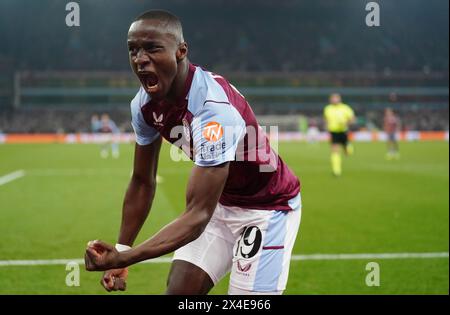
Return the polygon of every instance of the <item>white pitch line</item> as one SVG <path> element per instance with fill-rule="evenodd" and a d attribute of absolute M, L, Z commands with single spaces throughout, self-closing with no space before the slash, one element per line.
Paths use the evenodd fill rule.
<path fill-rule="evenodd" d="M 33 169 L 27 170 L 27 175 L 32 176 L 89 176 L 106 175 L 110 176 L 111 175 L 123 175 L 128 176 L 128 169 L 91 169 L 87 168 L 85 169 Z"/>
<path fill-rule="evenodd" d="M 56 265 L 66 265 L 70 263 L 84 264 L 84 259 L 78 258 L 74 259 L 59 259 L 37 260 L 0 260 L 0 267 L 9 266 L 33 266 Z M 162 257 L 154 259 L 145 261 L 140 263 L 170 263 L 173 259 L 170 257 Z"/>
<path fill-rule="evenodd" d="M 352 254 L 321 254 L 299 255 L 292 255 L 291 260 L 294 261 L 319 260 L 323 261 L 330 260 L 358 260 L 381 259 L 420 259 L 443 258 L 449 258 L 449 252 L 430 252 L 428 253 L 374 253 Z M 84 264 L 84 259 L 77 258 L 75 259 L 59 259 L 37 260 L 0 260 L 0 267 L 11 266 L 27 266 L 50 265 L 66 265 L 70 263 Z M 172 257 L 161 257 L 141 262 L 142 263 L 169 263 L 172 261 Z"/>
<path fill-rule="evenodd" d="M 25 176 L 25 171 L 23 170 L 18 170 L 0 177 L 0 186 L 22 177 Z"/>
<path fill-rule="evenodd" d="M 376 253 L 354 254 L 322 254 L 300 255 L 292 255 L 291 260 L 355 260 L 378 259 L 412 259 L 417 258 L 421 259 L 434 258 L 449 258 L 449 252 L 430 252 L 428 253 Z"/>

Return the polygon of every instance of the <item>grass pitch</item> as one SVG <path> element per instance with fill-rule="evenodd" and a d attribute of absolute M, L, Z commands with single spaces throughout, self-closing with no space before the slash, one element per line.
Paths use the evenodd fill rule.
<path fill-rule="evenodd" d="M 300 178 L 302 185 L 303 211 L 299 234 L 293 254 L 412 253 L 449 252 L 449 147 L 447 142 L 429 142 L 401 143 L 401 161 L 384 161 L 385 147 L 384 143 L 355 143 L 355 155 L 344 159 L 344 172 L 341 178 L 331 177 L 328 144 L 280 143 L 279 150 L 282 157 Z M 121 144 L 121 157 L 117 159 L 100 159 L 98 145 L 38 145 L 0 144 L 0 177 L 18 170 L 25 170 L 25 176 L 0 186 L 0 260 L 22 260 L 82 258 L 87 240 L 100 238 L 111 243 L 116 241 L 120 221 L 122 200 L 130 176 L 133 144 Z M 449 262 L 448 258 L 399 259 L 309 260 L 292 261 L 289 282 L 285 294 L 449 294 Z M 87 273 L 81 265 L 80 287 L 68 287 L 65 283 L 67 272 L 64 265 L 42 266 L 0 266 L 0 294 L 163 294 L 170 264 L 159 263 L 131 266 L 127 292 L 123 293 L 108 293 L 99 286 L 100 273 Z M 138 238 L 138 243 L 152 235 L 183 211 L 185 190 L 191 162 L 172 162 L 169 158 L 169 144 L 164 144 L 161 153 L 159 174 L 164 180 L 158 187 L 152 211 Z M 365 268 L 369 261 L 379 262 L 381 284 L 377 287 L 368 287 L 365 282 L 367 272 Z M 226 294 L 228 281 L 227 276 L 213 289 L 212 294 Z"/>

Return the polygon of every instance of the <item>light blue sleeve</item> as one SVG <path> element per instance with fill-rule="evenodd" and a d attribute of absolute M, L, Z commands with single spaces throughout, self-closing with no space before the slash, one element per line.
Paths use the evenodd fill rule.
<path fill-rule="evenodd" d="M 99 121 L 94 121 L 96 122 L 91 122 L 91 126 L 92 132 L 98 132 L 101 128 L 101 122 Z"/>
<path fill-rule="evenodd" d="M 240 140 L 244 137 L 246 129 L 245 122 L 237 110 L 232 105 L 222 103 L 206 102 L 201 110 L 195 116 L 191 124 L 194 150 L 194 163 L 199 166 L 215 166 L 226 162 L 235 160 L 236 152 Z"/>
<path fill-rule="evenodd" d="M 114 121 L 110 120 L 109 125 L 112 131 L 112 133 L 115 133 L 116 134 L 120 133 L 120 129 L 119 129 Z"/>
<path fill-rule="evenodd" d="M 132 118 L 131 123 L 134 131 L 137 144 L 142 145 L 146 145 L 150 144 L 159 137 L 159 132 L 155 129 L 147 124 L 144 119 L 141 109 L 141 89 L 131 102 L 131 114 Z"/>

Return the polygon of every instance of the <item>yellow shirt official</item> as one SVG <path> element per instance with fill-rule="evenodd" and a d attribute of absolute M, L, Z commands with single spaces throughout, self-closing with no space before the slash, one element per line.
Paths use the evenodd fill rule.
<path fill-rule="evenodd" d="M 354 112 L 348 105 L 343 103 L 335 104 L 331 104 L 327 105 L 324 110 L 324 116 L 327 123 L 327 128 L 329 132 L 345 132 L 348 130 L 348 126 L 351 120 L 355 117 Z"/>

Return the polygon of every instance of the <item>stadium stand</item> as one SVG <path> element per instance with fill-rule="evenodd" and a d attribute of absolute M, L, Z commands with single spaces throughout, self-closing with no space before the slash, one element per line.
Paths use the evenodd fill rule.
<path fill-rule="evenodd" d="M 166 8 L 179 14 L 184 24 L 186 39 L 189 43 L 191 60 L 226 76 L 246 95 L 257 115 L 273 117 L 272 123 L 280 125 L 280 130 L 295 130 L 297 117 L 301 114 L 313 119 L 323 128 L 321 113 L 330 92 L 341 91 L 345 100 L 354 107 L 359 118 L 356 128 L 373 130 L 381 127 L 382 112 L 386 106 L 393 107 L 404 121 L 403 128 L 409 130 L 448 130 L 448 6 L 448 2 L 409 0 L 383 2 L 383 23 L 390 27 L 369 28 L 364 25 L 364 2 L 345 0 L 337 2 L 318 0 L 313 2 L 287 1 L 276 3 L 272 1 L 240 1 L 203 1 L 189 2 L 189 10 L 185 10 L 188 0 L 175 0 L 169 5 L 161 0 L 154 0 L 151 6 Z M 65 1 L 48 1 L 44 11 L 38 2 L 17 1 L 0 2 L 0 21 L 6 25 L 20 16 L 21 22 L 21 40 L 17 41 L 14 32 L 0 32 L 0 131 L 5 132 L 80 132 L 88 130 L 90 114 L 108 111 L 123 131 L 130 131 L 128 103 L 136 88 L 136 83 L 129 70 L 125 40 L 127 29 L 132 18 L 149 7 L 145 2 L 112 0 L 78 1 L 84 9 L 80 28 L 69 28 L 62 25 L 61 14 L 65 9 Z M 409 8 L 419 8 L 423 15 L 409 16 Z M 424 18 L 431 12 L 436 17 L 432 20 Z"/>

